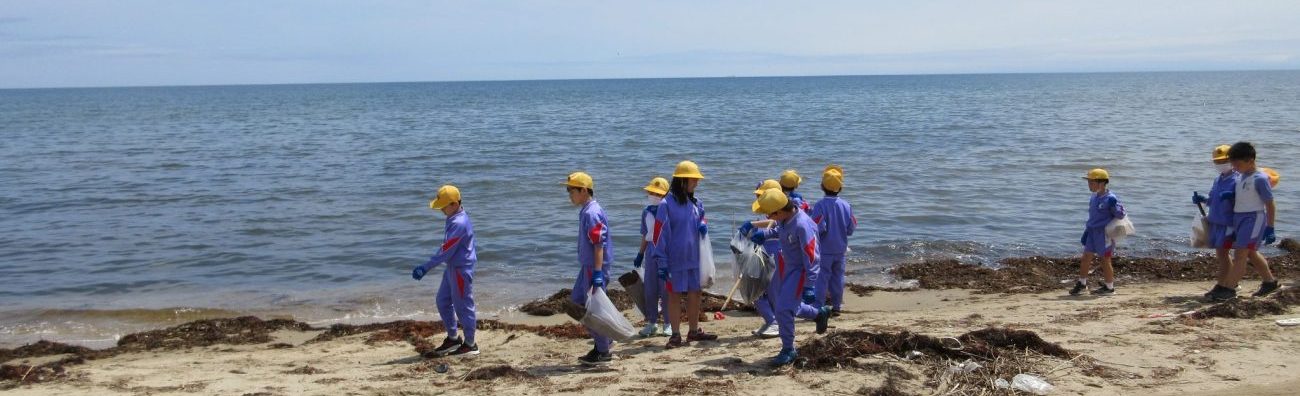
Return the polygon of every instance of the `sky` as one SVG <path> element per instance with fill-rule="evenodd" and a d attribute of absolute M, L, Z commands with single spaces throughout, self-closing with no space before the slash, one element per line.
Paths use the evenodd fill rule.
<path fill-rule="evenodd" d="M 0 88 L 550 79 L 755 76 L 1300 69 L 1300 1 L 1108 1 L 956 1 L 934 0 L 884 1 L 598 1 L 380 1 L 126 0 L 104 1 L 48 0 L 0 0 Z"/>

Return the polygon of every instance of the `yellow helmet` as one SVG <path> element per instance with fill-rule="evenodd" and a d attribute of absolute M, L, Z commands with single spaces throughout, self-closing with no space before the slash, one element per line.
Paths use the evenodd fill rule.
<path fill-rule="evenodd" d="M 1101 168 L 1097 168 L 1089 171 L 1084 178 L 1090 180 L 1109 180 L 1109 175 L 1107 171 Z"/>
<path fill-rule="evenodd" d="M 824 171 L 822 177 L 822 185 L 826 190 L 838 192 L 842 190 L 843 186 L 843 168 L 838 165 L 831 164 L 827 166 Z"/>
<path fill-rule="evenodd" d="M 662 196 L 667 194 L 669 187 L 669 182 L 665 178 L 659 177 L 654 177 L 643 189 L 647 192 Z"/>
<path fill-rule="evenodd" d="M 781 189 L 780 183 L 773 179 L 766 179 L 758 185 L 754 191 L 754 194 L 761 195 L 765 191 L 769 189 Z"/>
<path fill-rule="evenodd" d="M 779 189 L 768 189 L 763 192 L 751 205 L 753 212 L 765 215 L 769 215 L 785 207 L 788 203 L 788 198 L 784 192 Z"/>
<path fill-rule="evenodd" d="M 680 161 L 676 167 L 673 176 L 675 178 L 704 179 L 704 178 L 697 164 L 691 161 Z"/>
<path fill-rule="evenodd" d="M 568 176 L 564 184 L 568 187 L 594 189 L 594 182 L 591 176 L 584 172 L 574 172 Z"/>
<path fill-rule="evenodd" d="M 1268 176 L 1270 185 L 1270 188 L 1275 188 L 1280 181 L 1280 174 L 1271 168 L 1267 168 L 1261 167 L 1260 171 Z"/>
<path fill-rule="evenodd" d="M 449 205 L 449 204 L 461 201 L 461 195 L 459 190 L 457 187 L 450 185 L 444 185 L 437 191 L 435 199 L 431 201 L 429 205 L 431 209 L 439 210 Z"/>
<path fill-rule="evenodd" d="M 802 183 L 802 179 L 794 169 L 784 170 L 780 176 L 780 185 L 785 188 L 789 188 L 791 189 L 796 188 Z"/>
<path fill-rule="evenodd" d="M 1232 146 L 1226 145 L 1220 145 L 1215 147 L 1212 153 L 1212 157 L 1213 161 L 1229 160 L 1228 152 Z"/>

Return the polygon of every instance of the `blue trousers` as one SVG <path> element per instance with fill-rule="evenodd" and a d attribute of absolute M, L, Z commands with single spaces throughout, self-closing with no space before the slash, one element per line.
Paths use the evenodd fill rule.
<path fill-rule="evenodd" d="M 826 305 L 830 305 L 837 310 L 841 308 L 845 283 L 845 257 L 842 255 L 821 255 L 822 270 L 819 274 L 818 280 L 815 291 L 815 303 L 819 306 Z"/>
<path fill-rule="evenodd" d="M 579 273 L 571 294 L 571 302 L 585 307 L 588 298 L 591 291 L 591 280 L 593 268 L 585 267 Z M 601 353 L 605 353 L 609 351 L 613 340 L 588 329 L 588 333 L 594 341 L 596 350 Z"/>
<path fill-rule="evenodd" d="M 444 272 L 442 281 L 437 294 L 436 303 L 440 317 L 443 322 L 449 337 L 456 338 L 458 326 L 463 328 L 465 334 L 464 343 L 474 345 L 476 325 L 476 311 L 473 298 L 473 268 L 469 266 L 460 267 L 448 266 Z"/>

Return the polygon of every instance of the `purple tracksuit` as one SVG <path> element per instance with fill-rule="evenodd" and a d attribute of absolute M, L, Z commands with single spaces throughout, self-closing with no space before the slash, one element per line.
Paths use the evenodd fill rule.
<path fill-rule="evenodd" d="M 1232 228 L 1234 203 L 1230 200 L 1224 200 L 1219 196 L 1224 192 L 1235 191 L 1236 184 L 1240 177 L 1239 173 L 1235 171 L 1231 171 L 1220 175 L 1215 181 L 1209 193 L 1207 220 L 1210 226 L 1208 234 L 1211 247 L 1229 249 L 1233 247 Z"/>
<path fill-rule="evenodd" d="M 842 306 L 845 277 L 845 257 L 848 247 L 848 237 L 854 234 L 857 223 L 849 203 L 836 196 L 826 196 L 813 207 L 811 216 L 819 228 L 818 238 L 821 244 L 821 261 L 824 270 L 816 287 L 816 306 L 831 304 L 836 311 Z"/>
<path fill-rule="evenodd" d="M 781 251 L 777 264 L 777 269 L 767 292 L 775 302 L 776 319 L 783 348 L 794 349 L 794 318 L 815 319 L 819 312 L 817 307 L 802 303 L 802 291 L 805 285 L 815 285 L 818 281 L 820 269 L 820 254 L 817 237 L 817 226 L 807 214 L 797 209 L 791 218 L 781 223 L 776 233 L 780 239 Z"/>
<path fill-rule="evenodd" d="M 698 200 L 680 203 L 670 194 L 659 205 L 653 230 L 654 266 L 668 266 L 669 277 L 665 285 L 667 293 L 683 293 L 701 290 L 700 277 L 700 237 L 699 226 L 705 223 L 705 214 L 703 206 Z"/>
<path fill-rule="evenodd" d="M 787 192 L 787 197 L 794 202 L 795 207 L 806 213 L 811 213 L 811 207 L 803 197 L 802 195 L 793 191 Z"/>
<path fill-rule="evenodd" d="M 595 267 L 595 247 L 600 246 L 603 250 L 603 258 L 602 271 L 607 274 L 611 273 L 613 260 L 612 245 L 609 239 L 608 223 L 606 215 L 599 203 L 593 199 L 586 203 L 579 212 L 579 231 L 577 241 L 578 260 L 581 267 L 571 294 L 571 301 L 584 307 L 592 289 L 592 278 Z M 588 329 L 589 334 L 595 342 L 595 349 L 599 352 L 604 353 L 609 351 L 612 340 L 608 337 L 599 334 Z"/>
<path fill-rule="evenodd" d="M 775 302 L 770 293 L 764 293 L 753 305 L 758 313 L 764 320 L 764 325 L 769 325 L 775 322 L 776 318 L 775 313 Z M 780 240 L 774 236 L 765 240 L 763 244 L 764 251 L 768 256 L 771 263 L 776 263 L 781 253 Z M 769 285 L 769 291 L 771 288 L 771 284 L 775 283 L 774 279 Z"/>
<path fill-rule="evenodd" d="M 643 309 L 643 314 L 649 324 L 657 323 L 661 312 L 667 312 L 667 305 L 666 280 L 658 278 L 657 273 L 659 266 L 654 259 L 644 260 L 643 293 L 645 303 Z M 652 228 L 659 205 L 650 205 L 643 210 L 640 230 L 642 238 L 647 242 L 645 255 L 652 254 L 654 247 L 650 227 Z"/>
<path fill-rule="evenodd" d="M 1123 206 L 1113 192 L 1108 191 L 1103 195 L 1091 194 L 1088 218 L 1083 240 L 1084 250 L 1105 257 L 1113 256 L 1115 246 L 1113 242 L 1109 241 L 1105 234 L 1105 228 L 1112 220 L 1124 218 L 1126 214 Z"/>
<path fill-rule="evenodd" d="M 476 324 L 476 312 L 472 291 L 473 274 L 476 258 L 473 226 L 466 212 L 462 210 L 445 219 L 445 240 L 438 253 L 434 255 L 422 266 L 428 272 L 444 262 L 448 264 L 437 293 L 436 304 L 442 321 L 450 338 L 456 338 L 458 323 L 465 333 L 464 344 L 474 344 Z"/>

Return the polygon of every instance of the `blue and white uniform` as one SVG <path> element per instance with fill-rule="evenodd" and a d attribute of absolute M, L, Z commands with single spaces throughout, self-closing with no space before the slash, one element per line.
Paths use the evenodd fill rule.
<path fill-rule="evenodd" d="M 1124 218 L 1126 214 L 1123 206 L 1119 201 L 1116 195 L 1108 190 L 1105 194 L 1092 194 L 1090 198 L 1089 214 L 1083 238 L 1084 251 L 1096 254 L 1105 257 L 1110 257 L 1114 254 L 1115 243 L 1106 237 L 1105 228 L 1112 220 Z"/>
<path fill-rule="evenodd" d="M 1266 203 L 1274 201 L 1268 176 L 1257 170 L 1252 172 L 1242 174 L 1235 188 L 1233 226 L 1235 237 L 1233 242 L 1235 247 L 1239 249 L 1243 248 L 1253 251 L 1258 250 L 1267 222 Z"/>
<path fill-rule="evenodd" d="M 818 236 L 821 243 L 821 261 L 823 270 L 816 288 L 815 305 L 832 305 L 834 310 L 840 310 L 843 299 L 845 268 L 845 257 L 848 247 L 848 238 L 853 235 L 857 224 L 850 204 L 837 196 L 826 196 L 813 207 L 811 217 L 818 226 Z"/>
<path fill-rule="evenodd" d="M 421 266 L 426 273 L 444 262 L 448 267 L 444 272 L 436 298 L 436 303 L 440 317 L 446 329 L 449 338 L 456 338 L 458 327 L 463 329 L 465 334 L 464 345 L 474 345 L 476 324 L 476 310 L 473 297 L 473 279 L 474 267 L 477 261 L 473 226 L 466 211 L 462 209 L 445 220 L 445 237 L 444 242 L 437 253 Z"/>
<path fill-rule="evenodd" d="M 1235 192 L 1237 183 L 1240 178 L 1240 174 L 1234 171 L 1220 174 L 1216 179 L 1209 193 L 1207 220 L 1210 226 L 1208 233 L 1210 246 L 1216 249 L 1231 249 L 1233 245 L 1233 228 L 1234 206 L 1233 200 L 1222 198 L 1224 192 Z"/>
<path fill-rule="evenodd" d="M 802 303 L 802 293 L 805 285 L 815 285 L 818 281 L 820 269 L 820 250 L 817 238 L 817 226 L 807 214 L 799 210 L 795 210 L 794 215 L 781 223 L 775 232 L 781 246 L 781 252 L 777 262 L 777 269 L 769 286 L 768 293 L 775 303 L 775 316 L 783 349 L 794 350 L 794 318 L 815 319 L 819 313 L 819 308 Z"/>
<path fill-rule="evenodd" d="M 595 268 L 595 249 L 599 248 L 603 250 L 603 258 L 602 271 L 607 274 L 611 273 L 613 262 L 612 244 L 609 238 L 608 221 L 605 213 L 599 203 L 593 199 L 586 203 L 579 212 L 579 231 L 577 241 L 578 260 L 581 268 L 571 294 L 571 301 L 584 307 L 593 288 L 592 279 Z M 588 333 L 594 339 L 596 352 L 607 353 L 612 342 L 610 338 L 597 333 L 588 329 Z"/>
<path fill-rule="evenodd" d="M 657 276 L 659 265 L 654 259 L 644 261 L 643 292 L 644 299 L 643 314 L 647 322 L 651 324 L 656 324 L 661 312 L 667 312 L 667 304 L 666 281 Z M 645 254 L 652 254 L 654 247 L 652 228 L 655 222 L 659 205 L 649 205 L 643 210 L 640 230 L 642 238 L 647 244 Z"/>
<path fill-rule="evenodd" d="M 674 196 L 670 195 L 662 200 L 657 211 L 653 234 L 654 253 L 652 259 L 657 266 L 667 266 L 669 276 L 664 288 L 669 293 L 683 293 L 701 290 L 700 277 L 700 226 L 706 222 L 704 207 L 697 199 L 679 203 Z"/>

